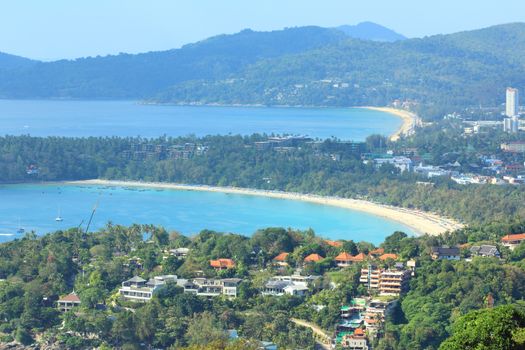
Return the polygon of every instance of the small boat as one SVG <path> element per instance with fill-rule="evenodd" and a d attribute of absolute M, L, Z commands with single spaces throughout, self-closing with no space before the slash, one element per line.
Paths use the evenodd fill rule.
<path fill-rule="evenodd" d="M 25 233 L 25 229 L 21 226 L 21 222 L 19 217 L 18 222 L 18 228 L 16 232 L 19 234 L 21 234 Z"/>
<path fill-rule="evenodd" d="M 60 214 L 60 208 L 59 208 L 57 217 L 55 219 L 56 222 L 62 222 L 63 220 L 63 219 Z"/>

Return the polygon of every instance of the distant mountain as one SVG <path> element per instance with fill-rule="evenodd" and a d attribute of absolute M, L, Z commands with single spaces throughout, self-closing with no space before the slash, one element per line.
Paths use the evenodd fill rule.
<path fill-rule="evenodd" d="M 337 30 L 311 26 L 267 32 L 256 32 L 248 29 L 232 35 L 219 35 L 178 49 L 133 55 L 129 54 L 122 54 L 114 56 L 94 57 L 34 64 L 22 71 L 0 72 L 0 98 L 74 98 L 97 99 L 135 99 L 147 97 L 180 82 L 198 79 L 223 79 L 239 73 L 249 64 L 254 64 L 259 60 L 307 51 L 345 40 L 345 35 Z"/>
<path fill-rule="evenodd" d="M 395 99 L 410 99 L 435 110 L 457 106 L 478 105 L 497 105 L 502 103 L 506 86 L 525 87 L 525 23 L 514 23 L 460 33 L 394 41 L 378 41 L 350 38 L 340 30 L 315 27 L 301 27 L 269 32 L 258 32 L 247 30 L 231 35 L 221 35 L 173 50 L 132 55 L 126 54 L 49 62 L 33 62 L 20 69 L 0 69 L 0 98 L 146 99 L 154 102 L 204 104 L 218 103 L 227 104 L 302 105 L 331 106 L 384 105 Z"/>
<path fill-rule="evenodd" d="M 375 23 L 371 22 L 363 22 L 356 25 L 345 25 L 334 28 L 340 30 L 348 36 L 352 38 L 364 40 L 378 41 L 383 42 L 393 42 L 408 39 L 404 36 L 390 29 Z"/>
<path fill-rule="evenodd" d="M 10 70 L 23 68 L 27 68 L 37 63 L 37 61 L 32 60 L 18 56 L 13 55 L 0 52 L 0 70 Z"/>

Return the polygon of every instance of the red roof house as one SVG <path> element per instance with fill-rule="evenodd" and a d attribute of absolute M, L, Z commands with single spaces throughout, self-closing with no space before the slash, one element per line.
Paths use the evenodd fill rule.
<path fill-rule="evenodd" d="M 217 270 L 221 270 L 233 268 L 235 267 L 235 263 L 232 259 L 222 258 L 220 259 L 214 260 L 210 260 L 210 266 Z"/>
<path fill-rule="evenodd" d="M 314 253 L 307 256 L 304 260 L 305 264 L 307 262 L 317 262 L 323 259 L 323 257 L 318 254 Z"/>

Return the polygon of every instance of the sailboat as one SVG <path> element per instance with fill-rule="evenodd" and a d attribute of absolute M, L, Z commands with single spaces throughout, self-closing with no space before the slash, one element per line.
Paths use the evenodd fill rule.
<path fill-rule="evenodd" d="M 63 219 L 60 214 L 60 207 L 58 210 L 58 214 L 56 218 L 55 219 L 56 222 L 62 222 L 63 220 Z"/>
<path fill-rule="evenodd" d="M 19 217 L 18 219 L 18 227 L 17 232 L 18 234 L 22 234 L 25 233 L 25 229 L 21 226 L 21 221 Z"/>

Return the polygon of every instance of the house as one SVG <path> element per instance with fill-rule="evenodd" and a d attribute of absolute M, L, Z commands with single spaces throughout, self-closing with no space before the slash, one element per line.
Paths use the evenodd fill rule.
<path fill-rule="evenodd" d="M 457 247 L 453 247 L 443 246 L 441 247 L 432 247 L 431 251 L 431 255 L 433 260 L 460 260 L 460 249 Z"/>
<path fill-rule="evenodd" d="M 310 282 L 314 280 L 312 276 L 298 276 L 303 278 L 297 278 L 297 276 L 275 276 L 268 281 L 265 285 L 262 291 L 261 295 L 281 296 L 285 295 L 300 296 L 305 296 L 309 290 Z"/>
<path fill-rule="evenodd" d="M 315 254 L 311 254 L 304 258 L 304 263 L 308 263 L 313 262 L 313 263 L 321 261 L 324 258 L 318 254 L 314 253 Z"/>
<path fill-rule="evenodd" d="M 479 246 L 472 246 L 470 249 L 472 256 L 490 257 L 494 257 L 499 258 L 501 257 L 500 253 L 497 247 L 493 245 L 481 245 Z"/>
<path fill-rule="evenodd" d="M 152 299 L 154 293 L 165 286 L 169 282 L 183 284 L 186 280 L 178 280 L 177 275 L 164 275 L 162 276 L 157 276 L 147 281 L 139 276 L 135 276 L 127 281 L 122 282 L 122 286 L 119 290 L 119 294 L 126 300 L 137 302 L 146 302 Z"/>
<path fill-rule="evenodd" d="M 170 249 L 169 251 L 170 255 L 175 257 L 180 260 L 182 260 L 186 258 L 190 250 L 189 248 L 176 248 L 174 249 Z"/>
<path fill-rule="evenodd" d="M 392 260 L 397 260 L 398 258 L 397 254 L 387 253 L 382 255 L 379 258 L 379 260 L 384 261 L 391 259 Z"/>
<path fill-rule="evenodd" d="M 369 256 L 373 258 L 376 258 L 384 254 L 384 249 L 382 248 L 378 248 L 369 252 Z"/>
<path fill-rule="evenodd" d="M 512 250 L 516 248 L 522 242 L 525 240 L 525 233 L 521 233 L 519 234 L 509 234 L 501 238 L 501 241 L 504 246 L 508 247 Z"/>
<path fill-rule="evenodd" d="M 280 254 L 273 258 L 273 261 L 276 265 L 281 266 L 288 266 L 287 259 L 289 255 L 289 253 L 285 252 L 281 252 Z"/>
<path fill-rule="evenodd" d="M 334 258 L 338 267 L 342 267 L 342 268 L 350 266 L 353 261 L 353 256 L 345 252 L 343 252 Z"/>
<path fill-rule="evenodd" d="M 60 298 L 57 302 L 57 307 L 60 312 L 66 312 L 70 311 L 74 308 L 81 305 L 81 301 L 80 299 L 75 292 L 74 292 L 62 298 Z"/>
<path fill-rule="evenodd" d="M 284 288 L 285 293 L 289 295 L 296 296 L 305 296 L 308 292 L 308 287 L 301 285 L 297 285 L 293 284 Z"/>
<path fill-rule="evenodd" d="M 223 270 L 230 269 L 235 267 L 235 262 L 231 259 L 223 258 L 219 258 L 221 259 L 214 260 L 210 260 L 210 266 L 214 268 L 216 270 Z"/>
<path fill-rule="evenodd" d="M 364 253 L 361 253 L 357 254 L 357 255 L 353 257 L 353 262 L 361 262 L 365 261 L 367 257 L 366 256 Z"/>
<path fill-rule="evenodd" d="M 343 243 L 338 241 L 324 240 L 325 243 L 330 246 L 333 247 L 337 248 L 342 247 Z"/>
<path fill-rule="evenodd" d="M 264 286 L 264 288 L 261 293 L 262 295 L 281 296 L 285 294 L 285 288 L 291 285 L 293 285 L 293 281 L 273 280 L 269 280 Z"/>
<path fill-rule="evenodd" d="M 222 295 L 232 299 L 237 297 L 238 292 L 238 288 L 242 280 L 237 278 L 218 279 L 197 278 L 186 282 L 183 286 L 185 293 L 189 293 L 194 294 L 199 296 L 212 297 L 216 297 Z"/>
<path fill-rule="evenodd" d="M 353 332 L 353 334 L 346 334 L 342 337 L 341 346 L 346 349 L 357 350 L 368 350 L 369 348 L 368 343 L 365 332 L 362 328 L 356 328 Z"/>

